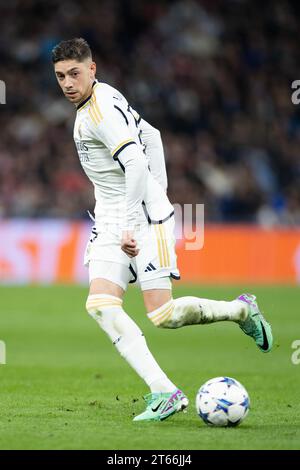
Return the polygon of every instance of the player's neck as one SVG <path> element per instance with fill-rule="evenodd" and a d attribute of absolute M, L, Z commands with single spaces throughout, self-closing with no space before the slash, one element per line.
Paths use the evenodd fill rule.
<path fill-rule="evenodd" d="M 80 102 L 75 104 L 76 108 L 80 107 L 84 101 L 85 102 L 87 100 L 91 97 L 93 88 L 96 82 L 96 80 L 94 80 L 89 87 L 87 91 L 80 101 Z"/>

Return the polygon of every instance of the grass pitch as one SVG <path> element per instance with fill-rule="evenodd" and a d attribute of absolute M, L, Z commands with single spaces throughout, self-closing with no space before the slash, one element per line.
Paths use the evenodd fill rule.
<path fill-rule="evenodd" d="M 272 324 L 275 341 L 273 352 L 266 354 L 261 353 L 250 338 L 244 335 L 235 324 L 222 322 L 211 325 L 186 327 L 176 330 L 161 330 L 154 327 L 146 317 L 139 291 L 134 288 L 129 289 L 125 302 L 125 308 L 143 329 L 150 348 L 160 364 L 170 377 L 190 397 L 190 406 L 187 414 L 180 413 L 161 423 L 133 423 L 131 419 L 145 408 L 141 396 L 147 392 L 147 388 L 114 349 L 107 337 L 85 312 L 86 288 L 70 286 L 48 287 L 1 287 L 0 339 L 6 342 L 7 364 L 0 367 L 0 449 L 256 449 L 300 449 L 300 366 L 292 363 L 292 342 L 300 338 L 300 289 L 291 287 L 235 287 L 180 286 L 174 288 L 174 296 L 193 295 L 217 299 L 231 299 L 246 290 L 257 294 L 260 306 Z M 200 385 L 210 378 L 221 375 L 231 376 L 242 382 L 249 392 L 251 403 L 250 413 L 240 427 L 227 429 L 207 427 L 196 414 L 194 404 L 196 392 Z"/>

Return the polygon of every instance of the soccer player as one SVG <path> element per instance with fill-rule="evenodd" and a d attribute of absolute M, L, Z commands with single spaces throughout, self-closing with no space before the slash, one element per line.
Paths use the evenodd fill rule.
<path fill-rule="evenodd" d="M 148 318 L 156 326 L 163 328 L 175 328 L 195 324 L 205 324 L 223 320 L 235 321 L 245 333 L 253 338 L 261 351 L 268 352 L 272 346 L 271 328 L 262 315 L 253 295 L 244 294 L 232 301 L 217 301 L 194 297 L 172 298 L 171 278 L 178 279 L 179 273 L 176 264 L 174 229 L 174 210 L 166 195 L 167 183 L 163 148 L 159 131 L 146 122 L 128 103 L 124 96 L 113 87 L 96 79 L 96 65 L 92 58 L 90 47 L 84 39 L 77 38 L 61 42 L 52 50 L 52 60 L 58 82 L 66 98 L 77 107 L 74 129 L 74 138 L 81 164 L 86 174 L 94 186 L 95 200 L 95 226 L 85 254 L 85 263 L 89 268 L 90 289 L 86 305 L 87 310 L 109 337 L 119 352 L 150 388 L 150 393 L 145 396 L 146 410 L 134 418 L 134 421 L 160 421 L 187 407 L 188 398 L 164 373 L 149 350 L 143 333 L 122 307 L 123 295 L 131 281 L 138 281 L 142 291 Z"/>

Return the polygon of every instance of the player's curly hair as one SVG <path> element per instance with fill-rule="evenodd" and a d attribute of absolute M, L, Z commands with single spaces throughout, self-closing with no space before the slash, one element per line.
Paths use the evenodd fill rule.
<path fill-rule="evenodd" d="M 86 40 L 82 38 L 75 38 L 68 40 L 64 40 L 59 43 L 53 48 L 52 53 L 52 60 L 53 64 L 54 64 L 60 61 L 67 60 L 76 60 L 81 62 L 88 58 L 92 58 L 92 55 L 90 47 Z"/>

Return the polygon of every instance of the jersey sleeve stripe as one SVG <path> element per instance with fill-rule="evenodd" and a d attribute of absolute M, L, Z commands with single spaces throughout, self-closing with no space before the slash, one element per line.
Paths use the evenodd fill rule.
<path fill-rule="evenodd" d="M 125 149 L 128 145 L 135 144 L 136 146 L 136 142 L 131 139 L 127 139 L 129 140 L 124 141 L 118 145 L 116 149 L 112 152 L 112 155 L 115 160 L 117 160 L 117 158 L 121 151 Z"/>

